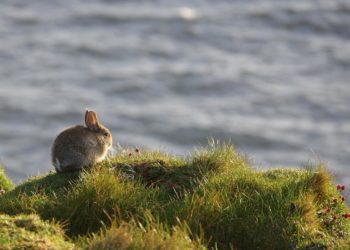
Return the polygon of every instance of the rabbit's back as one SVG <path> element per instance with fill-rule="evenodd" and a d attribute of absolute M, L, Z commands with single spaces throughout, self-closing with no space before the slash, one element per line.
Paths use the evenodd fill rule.
<path fill-rule="evenodd" d="M 79 125 L 74 127 L 69 128 L 61 132 L 56 138 L 53 144 L 52 149 L 52 161 L 58 171 L 62 171 L 66 168 L 73 170 L 79 169 L 85 166 L 92 165 L 103 153 L 103 149 L 101 144 L 95 134 L 90 131 L 85 127 Z"/>

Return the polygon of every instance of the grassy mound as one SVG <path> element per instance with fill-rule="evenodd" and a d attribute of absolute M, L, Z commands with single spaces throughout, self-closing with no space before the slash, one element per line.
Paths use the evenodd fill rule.
<path fill-rule="evenodd" d="M 64 234 L 60 227 L 53 223 L 49 224 L 44 222 L 36 215 L 18 215 L 16 216 L 0 215 L 0 249 L 62 249 L 73 249 L 74 245 L 64 240 Z"/>
<path fill-rule="evenodd" d="M 210 147 L 197 152 L 191 157 L 186 158 L 176 157 L 153 151 L 125 150 L 103 162 L 83 172 L 62 174 L 50 173 L 44 176 L 32 178 L 0 197 L 0 212 L 11 215 L 36 213 L 43 219 L 59 221 L 65 225 L 66 234 L 81 248 L 94 249 L 150 249 L 149 241 L 155 249 L 199 249 L 216 247 L 222 249 L 305 249 L 340 248 L 349 245 L 350 223 L 349 210 L 340 191 L 333 185 L 329 175 L 322 165 L 306 169 L 275 169 L 267 171 L 258 171 L 251 168 L 244 157 L 236 153 L 232 145 L 216 145 L 212 143 Z"/>

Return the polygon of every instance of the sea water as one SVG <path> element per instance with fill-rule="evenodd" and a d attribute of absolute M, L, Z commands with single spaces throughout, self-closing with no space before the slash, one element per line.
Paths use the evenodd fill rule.
<path fill-rule="evenodd" d="M 85 108 L 95 109 L 102 123 L 112 130 L 115 144 L 146 147 L 186 156 L 197 146 L 205 146 L 208 137 L 232 142 L 240 152 L 246 153 L 256 168 L 304 166 L 309 161 L 323 161 L 342 183 L 350 184 L 350 26 L 350 2 L 346 0 L 326 0 L 214 1 L 204 0 L 102 1 L 82 0 L 38 1 L 1 0 L 0 5 L 0 160 L 10 177 L 18 182 L 32 175 L 46 172 L 53 168 L 50 161 L 50 147 L 55 137 L 62 129 L 75 124 L 82 124 Z"/>

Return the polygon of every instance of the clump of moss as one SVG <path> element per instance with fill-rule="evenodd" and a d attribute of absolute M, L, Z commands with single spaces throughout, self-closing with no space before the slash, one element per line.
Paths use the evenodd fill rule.
<path fill-rule="evenodd" d="M 5 175 L 3 167 L 0 164 L 0 195 L 1 195 L 6 192 L 12 189 L 13 189 L 14 186 L 11 180 L 7 178 L 7 176 Z"/>
<path fill-rule="evenodd" d="M 13 249 L 73 249 L 74 245 L 66 240 L 63 231 L 58 224 L 50 223 L 43 222 L 37 215 L 24 215 L 10 216 L 2 214 L 0 216 L 0 249 L 8 250 Z"/>
<path fill-rule="evenodd" d="M 335 188 L 330 176 L 322 165 L 299 169 L 274 169 L 262 171 L 252 169 L 243 156 L 237 153 L 232 145 L 211 143 L 209 147 L 199 150 L 190 157 L 177 157 L 155 151 L 125 149 L 101 163 L 81 172 L 62 174 L 52 173 L 31 179 L 0 197 L 0 212 L 15 215 L 21 213 L 37 213 L 42 219 L 56 220 L 64 223 L 68 236 L 85 243 L 77 246 L 84 247 L 99 247 L 108 249 L 108 246 L 126 246 L 131 249 L 143 249 L 149 236 L 161 248 L 167 246 L 169 241 L 176 242 L 180 247 L 183 237 L 190 239 L 193 248 L 202 247 L 225 249 L 287 249 L 291 248 L 306 249 L 314 247 L 339 248 L 349 245 L 350 221 L 345 215 L 350 213 L 345 201 L 339 200 L 339 191 Z M 338 219 L 329 223 L 328 219 L 321 215 L 330 205 Z M 149 224 L 149 217 L 155 218 L 156 223 Z M 93 241 L 88 237 L 94 232 Z M 334 206 L 334 198 L 338 198 L 338 202 Z M 185 231 L 182 225 L 187 225 Z"/>

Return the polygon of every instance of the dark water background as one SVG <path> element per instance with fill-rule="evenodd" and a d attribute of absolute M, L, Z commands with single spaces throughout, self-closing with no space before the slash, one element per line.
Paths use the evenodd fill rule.
<path fill-rule="evenodd" d="M 102 122 L 111 129 L 116 143 L 162 149 L 175 154 L 187 155 L 196 146 L 205 145 L 207 137 L 232 141 L 240 151 L 247 153 L 257 167 L 300 166 L 311 160 L 322 159 L 338 177 L 341 183 L 350 184 L 350 41 L 350 0 L 258 1 L 187 1 L 175 0 L 153 1 L 98 1 L 86 0 L 32 1 L 0 0 L 0 160 L 10 177 L 18 182 L 26 178 L 52 169 L 49 156 L 51 143 L 60 130 L 70 125 L 82 123 L 84 110 L 88 107 L 96 110 Z"/>

